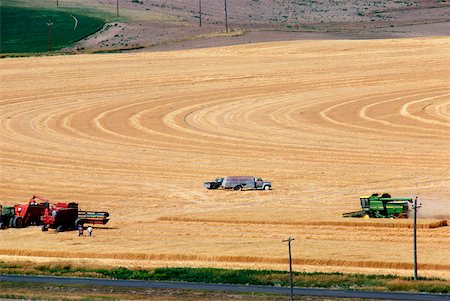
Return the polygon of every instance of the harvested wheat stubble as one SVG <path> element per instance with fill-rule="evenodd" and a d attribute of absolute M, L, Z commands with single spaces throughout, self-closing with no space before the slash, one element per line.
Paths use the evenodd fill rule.
<path fill-rule="evenodd" d="M 216 219 L 176 216 L 163 216 L 158 218 L 158 220 L 165 221 L 192 222 L 226 223 L 237 224 L 270 224 L 274 225 L 311 226 L 335 226 L 358 227 L 368 227 L 391 228 L 413 228 L 414 224 L 389 220 L 388 221 L 382 220 L 373 221 L 369 222 L 365 220 L 353 221 L 311 221 L 292 221 L 288 222 L 282 221 L 270 221 L 272 220 L 262 221 L 242 220 Z M 448 226 L 447 220 L 441 220 L 437 221 L 428 221 L 426 222 L 422 221 L 417 224 L 417 228 L 428 228 L 430 229 Z"/>
<path fill-rule="evenodd" d="M 388 192 L 395 196 L 418 197 L 423 206 L 419 212 L 418 254 L 422 274 L 450 278 L 450 227 L 431 228 L 431 223 L 449 220 L 450 119 L 448 77 L 448 37 L 398 40 L 288 42 L 158 53 L 64 56 L 0 60 L 0 142 L 2 204 L 24 203 L 34 192 L 53 201 L 77 201 L 82 209 L 110 211 L 109 229 L 95 228 L 93 238 L 78 238 L 74 232 L 43 233 L 37 227 L 0 231 L 1 254 L 32 259 L 50 257 L 59 260 L 71 257 L 88 262 L 122 265 L 126 261 L 154 266 L 181 262 L 190 266 L 285 268 L 286 246 L 280 242 L 288 236 L 294 236 L 293 258 L 309 265 L 299 265 L 297 269 L 328 270 L 337 265 L 345 271 L 379 271 L 384 268 L 392 272 L 406 273 L 412 262 L 412 220 L 378 221 L 343 220 L 342 213 L 358 210 L 360 195 L 376 192 Z M 273 191 L 209 191 L 203 188 L 203 181 L 230 174 L 245 174 L 264 177 L 274 183 Z M 366 223 L 388 226 L 361 227 Z"/>
<path fill-rule="evenodd" d="M 80 252 L 76 253 L 66 252 L 46 252 L 46 257 L 51 257 L 62 258 L 66 257 L 75 258 L 96 258 L 125 260 L 166 261 L 221 262 L 244 263 L 261 263 L 288 264 L 288 259 L 284 258 L 241 256 L 203 256 L 191 254 L 165 254 L 131 253 L 111 253 L 93 254 Z M 414 264 L 410 263 L 365 261 L 336 260 L 328 259 L 293 259 L 293 264 L 301 266 L 348 266 L 368 268 L 377 268 L 411 270 Z M 12 250 L 6 249 L 0 249 L 1 254 L 6 255 L 26 256 L 31 257 L 42 255 L 42 251 Z M 450 265 L 440 264 L 420 264 L 420 269 L 443 271 L 450 269 Z"/>

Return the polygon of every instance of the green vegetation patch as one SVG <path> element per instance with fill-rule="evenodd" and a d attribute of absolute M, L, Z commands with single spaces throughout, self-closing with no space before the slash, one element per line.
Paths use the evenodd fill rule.
<path fill-rule="evenodd" d="M 130 280 L 178 281 L 211 283 L 278 286 L 289 287 L 289 272 L 273 270 L 240 270 L 209 268 L 157 268 L 152 270 L 136 269 L 130 269 L 123 267 L 109 269 L 99 268 L 91 268 L 69 265 L 37 265 L 29 264 L 21 265 L 4 263 L 0 261 L 0 274 L 50 275 L 55 276 L 80 277 L 108 278 Z M 450 290 L 450 281 L 436 278 L 419 278 L 416 282 L 411 278 L 392 275 L 375 275 L 332 273 L 319 273 L 293 272 L 293 278 L 294 286 L 299 287 L 333 288 L 338 289 L 360 289 L 378 291 L 401 291 L 448 294 Z"/>
<path fill-rule="evenodd" d="M 85 15 L 79 13 L 60 10 L 36 9 L 6 6 L 0 6 L 0 26 L 1 30 L 0 47 L 0 53 L 27 53 L 46 52 L 49 48 L 49 27 L 48 23 L 51 24 L 50 29 L 51 50 L 59 50 L 62 48 L 70 46 L 74 43 L 99 30 L 103 27 L 104 23 L 103 19 Z"/>

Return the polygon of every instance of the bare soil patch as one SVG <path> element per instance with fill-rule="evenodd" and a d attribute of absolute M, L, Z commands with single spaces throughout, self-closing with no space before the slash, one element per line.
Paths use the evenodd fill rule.
<path fill-rule="evenodd" d="M 86 9 L 108 15 L 109 23 L 99 32 L 79 42 L 74 48 L 64 50 L 77 52 L 143 48 L 157 51 L 220 46 L 284 40 L 345 39 L 368 39 L 437 36 L 447 36 L 450 31 L 450 5 L 448 1 L 432 0 L 374 1 L 364 0 L 339 1 L 325 0 L 292 1 L 256 0 L 228 0 L 227 5 L 229 30 L 241 32 L 239 36 L 228 37 L 223 34 L 225 27 L 224 0 L 210 0 L 202 2 L 202 27 L 199 26 L 199 1 L 187 1 L 181 0 L 171 1 L 159 0 L 119 1 L 119 17 L 117 17 L 116 0 L 87 0 L 82 2 L 71 0 L 60 1 L 59 9 Z M 52 0 L 39 1 L 38 6 L 54 8 L 56 2 Z M 37 6 L 36 2 L 29 0 L 13 0 L 25 6 Z"/>

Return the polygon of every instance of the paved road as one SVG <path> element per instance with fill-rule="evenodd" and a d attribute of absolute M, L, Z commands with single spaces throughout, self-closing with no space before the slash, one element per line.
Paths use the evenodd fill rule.
<path fill-rule="evenodd" d="M 148 281 L 126 280 L 95 279 L 93 278 L 74 278 L 58 277 L 36 276 L 0 275 L 0 281 L 38 283 L 75 284 L 97 285 L 126 287 L 134 287 L 164 289 L 185 289 L 194 290 L 217 291 L 253 293 L 290 294 L 289 288 L 261 286 L 252 286 L 221 284 L 213 284 L 178 282 Z M 294 294 L 300 296 L 334 297 L 349 298 L 377 299 L 380 300 L 400 300 L 423 301 L 450 301 L 450 295 L 406 293 L 398 293 L 359 291 L 334 290 L 306 288 L 294 288 Z"/>

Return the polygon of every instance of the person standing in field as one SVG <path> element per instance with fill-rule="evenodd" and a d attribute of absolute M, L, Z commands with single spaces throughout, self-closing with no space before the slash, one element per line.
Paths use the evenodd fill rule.
<path fill-rule="evenodd" d="M 83 236 L 83 228 L 80 224 L 78 227 L 78 236 Z"/>
<path fill-rule="evenodd" d="M 88 236 L 92 236 L 92 233 L 93 229 L 90 225 L 87 229 L 88 232 Z"/>

